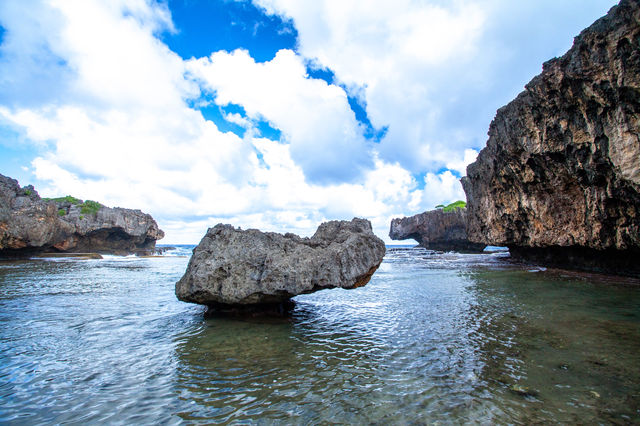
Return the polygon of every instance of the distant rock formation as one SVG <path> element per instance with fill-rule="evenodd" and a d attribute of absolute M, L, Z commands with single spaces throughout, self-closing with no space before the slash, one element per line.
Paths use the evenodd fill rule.
<path fill-rule="evenodd" d="M 184 276 L 176 283 L 176 294 L 179 300 L 206 305 L 215 310 L 233 310 L 240 307 L 265 306 L 285 303 L 294 296 L 333 287 L 352 288 L 364 286 L 379 266 L 385 253 L 385 243 L 373 234 L 370 222 L 364 219 L 355 218 L 351 221 L 332 221 L 321 224 L 312 238 L 302 238 L 291 233 L 281 234 L 261 231 L 254 229 L 244 230 L 228 225 L 219 224 L 209 230 L 195 249 Z"/>
<path fill-rule="evenodd" d="M 469 241 L 467 237 L 466 223 L 467 212 L 465 208 L 456 208 L 449 212 L 439 209 L 424 212 L 410 217 L 396 218 L 391 221 L 389 237 L 394 240 L 415 239 L 420 246 L 428 249 L 440 251 L 453 251 L 473 253 L 482 252 L 486 245 Z"/>
<path fill-rule="evenodd" d="M 499 110 L 490 127 L 487 145 L 480 153 L 476 162 L 467 167 L 467 177 L 462 180 L 468 203 L 468 234 L 472 241 L 509 247 L 512 256 L 539 261 L 552 265 L 640 276 L 640 1 L 622 0 L 618 5 L 575 38 L 573 47 L 563 56 L 544 63 L 542 74 L 535 77 L 515 100 Z"/>
<path fill-rule="evenodd" d="M 16 180 L 0 174 L 0 256 L 19 256 L 40 253 L 45 251 L 81 253 L 86 252 L 121 254 L 150 254 L 154 252 L 156 240 L 165 236 L 151 216 L 138 210 L 105 207 L 96 202 L 78 200 L 71 197 L 49 201 L 41 198 L 32 186 L 21 188 Z"/>

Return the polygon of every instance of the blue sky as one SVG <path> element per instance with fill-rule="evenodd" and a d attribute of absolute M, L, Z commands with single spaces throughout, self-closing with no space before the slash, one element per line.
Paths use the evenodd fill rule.
<path fill-rule="evenodd" d="M 575 36 L 615 4 L 612 0 L 520 1 L 494 0 L 341 2 L 276 0 L 233 1 L 71 0 L 62 1 L 8 0 L 0 3 L 0 172 L 36 186 L 44 197 L 69 194 L 115 206 L 139 208 L 152 214 L 167 233 L 166 243 L 196 243 L 208 227 L 222 221 L 239 226 L 310 235 L 322 220 L 364 217 L 371 219 L 376 233 L 385 239 L 391 217 L 414 214 L 465 197 L 458 180 L 486 142 L 486 132 L 496 109 L 512 100 L 548 59 L 565 53 Z"/>

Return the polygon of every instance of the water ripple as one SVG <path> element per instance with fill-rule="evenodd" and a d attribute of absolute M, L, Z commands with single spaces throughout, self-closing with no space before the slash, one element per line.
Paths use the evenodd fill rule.
<path fill-rule="evenodd" d="M 640 421 L 640 296 L 636 287 L 612 285 L 612 279 L 551 270 L 547 271 L 507 262 L 504 253 L 473 255 L 437 253 L 422 249 L 391 249 L 369 285 L 355 290 L 330 290 L 297 297 L 295 310 L 290 318 L 253 319 L 203 318 L 204 308 L 176 301 L 173 289 L 189 259 L 175 256 L 163 258 L 4 262 L 0 264 L 0 423 L 168 423 L 313 424 L 324 423 L 527 423 L 540 422 L 591 423 L 630 423 Z"/>

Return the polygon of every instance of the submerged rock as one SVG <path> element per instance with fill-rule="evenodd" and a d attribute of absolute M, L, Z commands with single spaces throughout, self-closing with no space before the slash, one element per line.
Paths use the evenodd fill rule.
<path fill-rule="evenodd" d="M 286 303 L 294 296 L 328 288 L 340 287 L 349 289 L 364 286 L 379 266 L 385 253 L 385 243 L 373 234 L 370 222 L 364 219 L 355 218 L 351 221 L 332 221 L 321 224 L 312 238 L 302 238 L 291 233 L 281 234 L 261 231 L 254 229 L 244 230 L 228 225 L 219 224 L 209 230 L 194 250 L 185 274 L 176 284 L 176 294 L 179 300 L 206 305 L 215 309 L 236 309 L 243 306 L 266 306 Z"/>
<path fill-rule="evenodd" d="M 415 239 L 420 246 L 428 249 L 442 251 L 476 252 L 482 252 L 486 244 L 472 242 L 467 238 L 466 223 L 467 212 L 465 208 L 457 208 L 447 213 L 441 209 L 427 211 L 410 217 L 400 218 L 395 218 L 391 221 L 389 237 L 394 240 Z"/>
<path fill-rule="evenodd" d="M 476 162 L 467 167 L 467 177 L 462 180 L 468 203 L 468 235 L 472 241 L 509 247 L 512 256 L 559 266 L 640 276 L 640 138 L 640 5 L 638 1 L 623 0 L 603 17 L 575 38 L 573 47 L 563 56 L 545 63 L 541 74 L 535 77 L 515 100 L 499 110 L 490 126 L 487 146 L 480 153 Z"/>
<path fill-rule="evenodd" d="M 44 252 L 62 252 L 75 253 L 88 252 L 122 254 L 145 254 L 153 252 L 156 241 L 165 235 L 151 216 L 138 210 L 105 207 L 96 202 L 78 200 L 71 197 L 53 200 L 42 199 L 31 185 L 22 189 L 15 180 L 0 174 L 0 256 L 16 256 L 29 255 Z"/>
<path fill-rule="evenodd" d="M 514 384 L 509 387 L 510 391 L 518 395 L 525 397 L 537 397 L 539 393 L 537 391 L 529 389 L 529 388 L 518 384 Z"/>

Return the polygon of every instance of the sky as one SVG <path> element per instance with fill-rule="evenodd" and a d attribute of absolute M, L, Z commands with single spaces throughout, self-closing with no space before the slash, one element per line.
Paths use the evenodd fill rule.
<path fill-rule="evenodd" d="M 389 243 L 388 231 L 391 218 L 416 214 L 465 197 L 459 179 L 487 141 L 487 131 L 497 109 L 511 101 L 542 68 L 542 63 L 567 51 L 578 34 L 617 3 L 610 0 L 237 0 L 4 0 L 0 2 L 0 173 L 18 179 L 21 185 L 33 184 L 42 196 L 74 196 L 151 213 L 166 234 L 163 244 L 195 243 L 216 223 L 310 236 L 322 221 L 363 217 L 371 220 L 375 233 Z"/>

